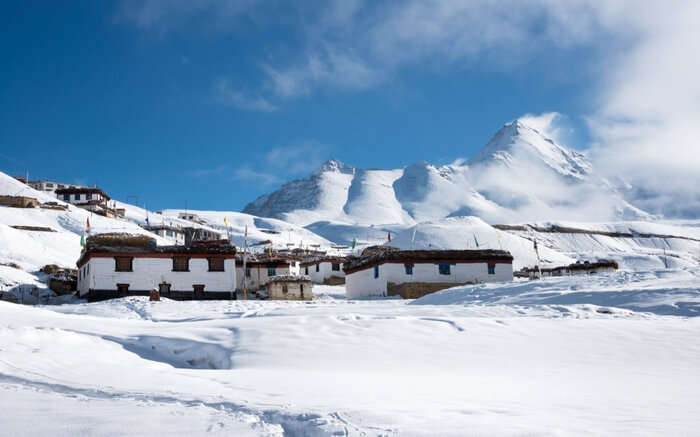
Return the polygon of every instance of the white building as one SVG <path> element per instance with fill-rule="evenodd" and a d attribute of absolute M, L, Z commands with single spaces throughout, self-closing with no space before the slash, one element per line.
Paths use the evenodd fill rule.
<path fill-rule="evenodd" d="M 163 225 L 153 225 L 141 226 L 145 229 L 155 234 L 167 239 L 171 241 L 176 245 L 185 245 L 185 232 L 183 229 L 173 226 L 167 225 L 161 224 Z"/>
<path fill-rule="evenodd" d="M 56 189 L 55 193 L 57 198 L 64 201 L 72 204 L 80 208 L 88 210 L 94 213 L 113 218 L 116 216 L 116 211 L 108 205 L 110 197 L 99 188 L 79 187 L 69 188 Z"/>
<path fill-rule="evenodd" d="M 147 296 L 154 288 L 159 290 L 162 297 L 180 300 L 203 299 L 235 299 L 236 269 L 235 258 L 236 248 L 232 246 L 193 245 L 189 247 L 183 246 L 158 246 L 147 244 L 136 246 L 126 237 L 113 243 L 105 244 L 92 242 L 90 238 L 77 263 L 78 269 L 78 288 L 79 296 L 92 302 L 107 299 L 134 295 Z"/>
<path fill-rule="evenodd" d="M 253 257 L 249 254 L 246 260 L 246 267 L 244 272 L 241 256 L 237 261 L 237 290 L 243 291 L 243 279 L 245 275 L 245 287 L 247 291 L 255 291 L 263 289 L 270 279 L 277 276 L 300 276 L 300 259 L 295 257 L 279 255 L 266 256 L 258 254 Z"/>
<path fill-rule="evenodd" d="M 314 284 L 323 284 L 336 285 L 345 283 L 345 273 L 342 268 L 342 266 L 346 259 L 338 257 L 320 257 L 318 258 L 306 260 L 301 263 L 301 269 L 304 275 L 309 276 Z"/>
<path fill-rule="evenodd" d="M 83 188 L 82 186 L 78 185 L 61 183 L 57 182 L 42 180 L 36 181 L 30 181 L 26 184 L 36 190 L 46 192 L 54 192 L 59 189 L 78 188 Z"/>
<path fill-rule="evenodd" d="M 583 275 L 614 272 L 618 269 L 618 263 L 613 260 L 607 260 L 603 259 L 594 262 L 584 261 L 579 261 L 573 264 L 566 266 L 561 266 L 546 268 L 525 268 L 520 272 L 520 276 L 526 276 L 533 280 L 541 277 Z"/>
<path fill-rule="evenodd" d="M 343 265 L 346 281 L 346 295 L 348 299 L 371 296 L 401 296 L 405 298 L 416 298 L 432 292 L 462 284 L 507 281 L 512 281 L 513 277 L 512 262 L 513 258 L 508 252 L 497 250 L 390 250 L 349 260 Z"/>

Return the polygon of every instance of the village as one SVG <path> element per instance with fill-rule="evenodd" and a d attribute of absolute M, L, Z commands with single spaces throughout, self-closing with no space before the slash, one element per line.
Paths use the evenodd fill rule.
<path fill-rule="evenodd" d="M 343 286 L 346 299 L 383 298 L 416 299 L 447 288 L 473 284 L 534 280 L 554 276 L 602 273 L 618 270 L 617 262 L 607 260 L 581 261 L 568 265 L 542 267 L 538 264 L 513 271 L 513 254 L 505 250 L 474 247 L 461 250 L 403 249 L 392 246 L 390 231 L 383 245 L 367 245 L 361 248 L 338 246 L 325 251 L 317 247 L 274 247 L 271 241 L 244 241 L 243 248 L 232 245 L 227 222 L 224 232 L 210 227 L 195 212 L 178 212 L 178 224 L 156 212 L 139 225 L 145 234 L 92 231 L 88 217 L 81 240 L 82 250 L 74 268 L 44 267 L 49 274 L 48 285 L 54 292 L 93 302 L 130 296 L 147 296 L 152 300 L 239 300 L 258 299 L 312 301 L 314 285 Z M 49 181 L 28 181 L 18 176 L 16 180 L 40 192 L 54 196 L 61 202 L 40 202 L 31 196 L 0 196 L 0 206 L 5 207 L 67 209 L 69 205 L 109 219 L 127 220 L 126 204 L 119 204 L 97 186 L 89 187 Z M 37 233 L 43 229 L 26 229 Z M 536 253 L 537 242 L 533 241 Z"/>

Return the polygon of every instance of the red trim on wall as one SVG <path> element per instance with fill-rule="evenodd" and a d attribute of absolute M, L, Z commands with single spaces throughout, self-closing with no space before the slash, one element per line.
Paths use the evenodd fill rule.
<path fill-rule="evenodd" d="M 193 259 L 221 258 L 228 259 L 235 259 L 235 254 L 208 254 L 204 253 L 200 254 L 192 253 L 188 254 L 178 253 L 133 253 L 111 252 L 105 252 L 103 253 L 91 253 L 80 259 L 77 265 L 79 269 L 86 264 L 91 258 L 105 258 L 126 257 L 130 257 L 135 259 L 140 258 L 152 258 L 171 259 L 175 257 L 185 257 Z"/>

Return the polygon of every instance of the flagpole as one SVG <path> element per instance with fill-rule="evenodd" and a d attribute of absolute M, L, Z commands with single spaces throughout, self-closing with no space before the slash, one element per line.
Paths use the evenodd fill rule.
<path fill-rule="evenodd" d="M 244 300 L 247 300 L 247 294 L 246 273 L 246 266 L 247 244 L 247 226 L 246 224 L 244 235 L 244 243 L 243 264 L 243 282 L 242 280 L 243 290 Z"/>

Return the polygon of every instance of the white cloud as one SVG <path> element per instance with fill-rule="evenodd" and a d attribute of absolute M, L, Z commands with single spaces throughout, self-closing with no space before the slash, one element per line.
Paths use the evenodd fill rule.
<path fill-rule="evenodd" d="M 577 75 L 568 83 L 579 85 L 581 101 L 588 105 L 588 124 L 595 143 L 590 156 L 603 174 L 622 177 L 632 182 L 643 205 L 664 212 L 664 199 L 674 199 L 673 192 L 683 193 L 691 213 L 700 214 L 700 150 L 696 125 L 700 117 L 700 38 L 700 1 L 640 2 L 629 0 L 588 1 L 530 0 L 476 0 L 465 2 L 446 0 L 409 0 L 398 2 L 331 0 L 317 3 L 293 3 L 295 41 L 302 41 L 283 55 L 261 61 L 263 76 L 257 96 L 226 86 L 220 89 L 223 101 L 241 108 L 264 111 L 273 110 L 287 99 L 312 94 L 319 89 L 360 90 L 383 85 L 408 70 L 449 71 L 472 68 L 516 73 L 524 67 Z M 232 19 L 248 13 L 260 4 L 252 1 L 230 2 L 211 0 L 196 2 L 147 0 L 129 3 L 124 13 L 140 28 L 172 28 L 206 13 L 233 28 Z M 544 123 L 548 135 L 561 138 L 566 132 L 557 127 L 559 119 L 540 116 L 534 122 Z M 564 64 L 556 62 L 556 56 L 569 53 L 583 56 Z M 288 25 L 289 15 L 279 19 Z"/>
<path fill-rule="evenodd" d="M 269 173 L 263 171 L 259 171 L 253 170 L 247 167 L 242 167 L 235 170 L 233 174 L 234 179 L 250 182 L 256 183 L 265 186 L 267 186 L 281 183 L 283 180 L 275 174 Z"/>
<path fill-rule="evenodd" d="M 240 109 L 246 110 L 266 112 L 272 112 L 279 108 L 270 102 L 266 98 L 259 96 L 252 96 L 242 91 L 233 89 L 228 81 L 224 79 L 220 79 L 215 82 L 215 97 L 218 102 L 227 105 L 234 106 Z"/>
<path fill-rule="evenodd" d="M 543 135 L 559 144 L 564 145 L 568 144 L 568 140 L 573 134 L 573 128 L 566 123 L 566 117 L 557 112 L 547 112 L 537 115 L 528 113 L 518 118 L 519 120 L 543 134 Z"/>
<path fill-rule="evenodd" d="M 313 140 L 306 140 L 293 143 L 289 145 L 270 149 L 262 160 L 253 165 L 247 164 L 234 171 L 234 178 L 239 180 L 254 181 L 266 185 L 280 184 L 292 177 L 305 176 L 320 166 L 329 150 L 328 146 Z"/>

